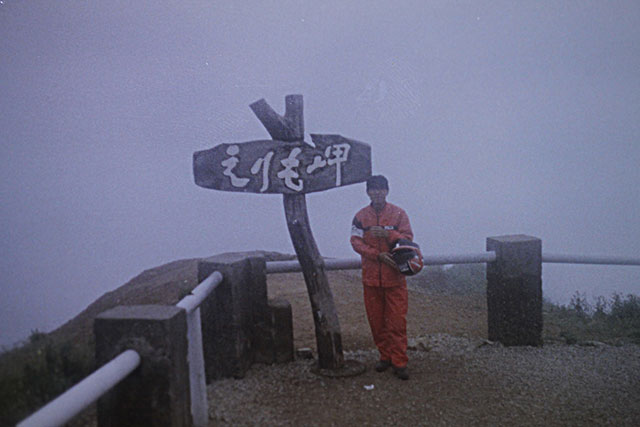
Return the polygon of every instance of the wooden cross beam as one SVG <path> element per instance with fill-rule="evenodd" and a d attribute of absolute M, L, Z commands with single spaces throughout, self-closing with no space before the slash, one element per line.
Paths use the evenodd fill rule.
<path fill-rule="evenodd" d="M 285 97 L 285 116 L 283 117 L 275 112 L 263 98 L 250 105 L 250 107 L 254 113 L 265 127 L 273 139 L 288 142 L 302 142 L 304 138 L 303 99 L 303 95 L 289 95 Z"/>

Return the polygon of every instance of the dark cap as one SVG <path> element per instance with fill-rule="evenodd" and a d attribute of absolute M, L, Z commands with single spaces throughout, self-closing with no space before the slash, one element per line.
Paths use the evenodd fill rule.
<path fill-rule="evenodd" d="M 380 189 L 388 190 L 389 188 L 387 178 L 382 175 L 374 175 L 367 179 L 366 184 L 366 189 L 367 191 L 371 190 Z"/>

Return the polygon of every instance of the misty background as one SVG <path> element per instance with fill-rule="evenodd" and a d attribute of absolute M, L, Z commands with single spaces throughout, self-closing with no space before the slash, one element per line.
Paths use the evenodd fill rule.
<path fill-rule="evenodd" d="M 405 208 L 424 254 L 483 252 L 487 236 L 526 233 L 543 239 L 543 252 L 640 257 L 640 2 L 545 1 L 527 2 L 499 1 L 159 1 L 1 0 L 0 13 L 0 344 L 6 346 L 26 337 L 33 330 L 49 331 L 69 320 L 104 293 L 118 287 L 142 271 L 173 260 L 255 249 L 294 253 L 285 223 L 281 196 L 216 192 L 198 187 L 193 182 L 192 153 L 221 143 L 268 139 L 268 134 L 247 106 L 263 97 L 282 115 L 286 94 L 304 94 L 306 141 L 309 133 L 335 133 L 371 144 L 374 172 L 389 176 L 390 201 Z M 363 184 L 306 195 L 311 225 L 322 255 L 334 257 L 356 257 L 349 244 L 350 223 L 356 211 L 368 203 Z M 578 290 L 589 296 L 640 293 L 640 268 L 543 264 L 543 296 L 563 304 Z"/>

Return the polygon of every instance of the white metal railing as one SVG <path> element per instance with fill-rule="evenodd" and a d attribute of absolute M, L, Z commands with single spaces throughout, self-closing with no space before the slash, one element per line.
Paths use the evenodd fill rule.
<path fill-rule="evenodd" d="M 422 257 L 425 265 L 465 264 L 468 263 L 484 263 L 496 261 L 496 253 L 492 250 L 487 252 L 466 254 L 434 255 Z M 272 261 L 266 263 L 266 273 L 301 272 L 301 267 L 297 259 L 288 261 Z M 352 258 L 350 259 L 324 259 L 325 270 L 340 270 L 357 269 L 361 268 L 361 258 Z"/>
<path fill-rule="evenodd" d="M 136 351 L 129 349 L 120 354 L 97 370 L 37 411 L 19 423 L 16 427 L 46 427 L 63 425 L 98 399 L 125 378 L 139 366 L 141 360 L 139 355 Z M 208 410 L 204 367 L 204 363 L 199 305 L 216 287 L 223 279 L 222 273 L 216 271 L 192 290 L 191 294 L 183 298 L 177 305 L 187 311 L 188 356 L 191 392 L 191 409 L 194 425 L 199 427 L 208 425 Z"/>
<path fill-rule="evenodd" d="M 556 254 L 542 253 L 542 262 L 549 263 L 559 263 L 582 264 L 592 264 L 615 265 L 631 265 L 640 266 L 640 258 L 623 257 L 613 256 L 590 256 L 570 255 Z"/>
<path fill-rule="evenodd" d="M 204 300 L 222 281 L 223 277 L 221 273 L 216 271 L 194 288 L 191 293 L 178 302 L 177 306 L 185 309 L 187 313 L 188 360 L 189 364 L 191 409 L 193 424 L 198 427 L 203 427 L 208 425 L 208 407 L 203 349 L 203 343 L 201 326 L 200 305 Z"/>
<path fill-rule="evenodd" d="M 541 260 L 544 263 L 592 264 L 640 266 L 640 258 L 631 257 L 609 256 L 591 256 L 542 253 Z M 424 265 L 468 264 L 466 263 L 487 263 L 496 261 L 496 254 L 493 250 L 481 253 L 459 254 L 431 255 L 423 257 Z M 266 263 L 266 273 L 276 273 L 297 272 L 301 272 L 301 266 L 297 260 L 291 260 L 289 261 L 272 261 Z M 324 259 L 324 265 L 326 270 L 338 270 L 359 269 L 361 266 L 361 258 L 351 258 L 349 259 Z"/>
<path fill-rule="evenodd" d="M 64 424 L 94 402 L 126 377 L 140 365 L 140 355 L 135 350 L 126 350 L 77 384 L 30 416 L 19 423 L 17 427 L 28 427 L 59 426 Z"/>
<path fill-rule="evenodd" d="M 487 251 L 487 252 L 468 254 L 463 254 L 455 255 L 457 254 L 443 255 L 435 255 L 423 257 L 424 263 L 426 265 L 436 265 L 457 264 L 480 263 L 492 262 L 496 260 L 496 253 L 493 251 Z"/>
<path fill-rule="evenodd" d="M 140 365 L 140 355 L 135 350 L 126 350 L 64 393 L 19 423 L 17 427 L 58 426 L 64 424 L 95 401 L 125 378 Z M 185 309 L 187 316 L 188 354 L 190 378 L 191 409 L 194 425 L 198 426 L 206 426 L 208 422 L 208 410 L 201 327 L 200 304 L 223 280 L 222 274 L 216 271 L 203 281 L 187 296 L 177 303 L 178 307 Z M 588 256 L 542 253 L 542 263 L 553 263 L 623 265 L 640 265 L 640 258 L 608 256 Z M 480 253 L 437 255 L 424 256 L 423 260 L 425 265 L 438 265 L 494 262 L 497 257 L 494 250 Z M 324 259 L 325 270 L 339 270 L 358 269 L 362 266 L 360 257 L 350 259 Z M 298 260 L 266 262 L 266 273 L 301 272 L 301 267 Z"/>

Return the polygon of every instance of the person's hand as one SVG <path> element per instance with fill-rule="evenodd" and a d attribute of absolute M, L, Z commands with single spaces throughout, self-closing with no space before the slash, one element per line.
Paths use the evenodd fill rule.
<path fill-rule="evenodd" d="M 383 252 L 378 255 L 378 260 L 388 265 L 397 270 L 398 270 L 398 268 L 393 258 L 389 252 Z"/>
<path fill-rule="evenodd" d="M 381 226 L 372 226 L 369 230 L 369 231 L 374 237 L 379 238 L 387 239 L 388 235 L 388 231 L 386 230 Z"/>

